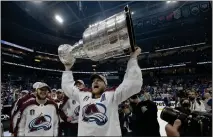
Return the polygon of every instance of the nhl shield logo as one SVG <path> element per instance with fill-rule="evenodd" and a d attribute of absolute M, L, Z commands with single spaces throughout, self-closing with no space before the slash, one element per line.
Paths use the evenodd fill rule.
<path fill-rule="evenodd" d="M 30 115 L 34 115 L 35 114 L 35 110 L 33 109 L 30 110 Z"/>

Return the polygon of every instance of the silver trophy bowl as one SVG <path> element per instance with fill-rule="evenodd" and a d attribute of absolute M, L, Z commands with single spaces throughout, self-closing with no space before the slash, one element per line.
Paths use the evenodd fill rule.
<path fill-rule="evenodd" d="M 130 47 L 132 51 L 134 51 L 135 42 L 135 38 L 134 34 L 133 27 L 130 10 L 128 6 L 126 6 L 124 11 L 114 15 L 104 20 L 92 25 L 84 31 L 83 35 L 83 39 L 78 42 L 72 46 L 69 46 L 71 50 L 67 50 L 67 51 L 71 51 L 72 56 L 72 57 L 77 58 L 86 59 L 90 59 L 94 61 L 99 61 L 122 55 L 126 55 L 126 51 L 129 51 Z M 59 57 L 61 56 L 59 53 Z M 62 53 L 64 52 L 59 52 Z"/>

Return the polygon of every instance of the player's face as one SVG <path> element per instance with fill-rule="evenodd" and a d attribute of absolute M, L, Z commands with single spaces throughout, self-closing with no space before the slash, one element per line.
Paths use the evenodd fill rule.
<path fill-rule="evenodd" d="M 84 88 L 84 84 L 83 84 L 79 82 L 78 82 L 74 85 L 79 89 L 83 89 Z"/>
<path fill-rule="evenodd" d="M 104 80 L 103 82 L 100 78 L 96 78 L 93 80 L 92 87 L 92 93 L 95 94 L 99 94 L 103 92 L 104 92 L 104 91 L 106 87 L 105 82 L 104 84 Z"/>
<path fill-rule="evenodd" d="M 60 99 L 64 98 L 63 97 L 63 93 L 61 92 L 57 92 L 56 95 L 57 93 L 57 98 Z"/>
<path fill-rule="evenodd" d="M 44 87 L 37 90 L 37 96 L 39 100 L 45 100 L 47 97 L 48 91 L 49 93 L 48 88 Z"/>

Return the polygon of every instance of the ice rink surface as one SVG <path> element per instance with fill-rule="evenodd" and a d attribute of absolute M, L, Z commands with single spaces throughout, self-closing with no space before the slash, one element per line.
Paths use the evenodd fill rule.
<path fill-rule="evenodd" d="M 165 127 L 165 126 L 167 123 L 160 118 L 161 110 L 158 110 L 158 119 L 160 126 L 160 130 L 161 136 L 166 136 Z M 5 131 L 7 132 L 4 132 L 4 136 L 9 136 L 12 135 L 8 132 L 10 131 Z"/>

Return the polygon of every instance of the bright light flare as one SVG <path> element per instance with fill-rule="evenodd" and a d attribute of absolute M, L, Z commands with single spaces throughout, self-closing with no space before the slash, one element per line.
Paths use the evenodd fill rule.
<path fill-rule="evenodd" d="M 55 19 L 60 23 L 62 24 L 63 22 L 63 20 L 61 16 L 57 15 L 55 15 Z"/>
<path fill-rule="evenodd" d="M 178 2 L 174 0 L 172 1 L 167 1 L 167 4 L 171 3 L 175 3 Z"/>

